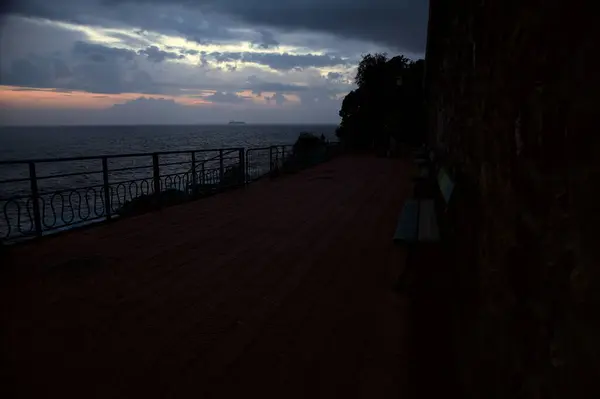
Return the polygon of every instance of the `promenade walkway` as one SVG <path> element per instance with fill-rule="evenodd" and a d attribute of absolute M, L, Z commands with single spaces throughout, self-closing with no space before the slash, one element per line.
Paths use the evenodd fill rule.
<path fill-rule="evenodd" d="M 404 299 L 390 290 L 405 261 L 405 250 L 394 246 L 391 239 L 403 200 L 412 193 L 410 162 L 370 157 L 339 158 L 292 176 L 258 182 L 243 189 L 115 222 L 52 237 L 13 248 L 0 273 L 2 372 L 0 394 L 4 397 L 119 398 L 123 397 L 270 398 L 401 398 L 407 387 L 407 307 Z"/>

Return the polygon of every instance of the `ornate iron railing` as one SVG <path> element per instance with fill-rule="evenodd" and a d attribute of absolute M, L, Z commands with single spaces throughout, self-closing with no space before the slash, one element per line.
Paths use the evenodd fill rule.
<path fill-rule="evenodd" d="M 241 148 L 211 149 L 80 157 L 10 161 L 0 161 L 0 241 L 16 241 L 95 222 L 114 218 L 214 193 L 230 187 L 243 185 L 256 180 L 282 167 L 285 161 L 292 153 L 292 145 L 245 149 Z"/>
<path fill-rule="evenodd" d="M 131 204 L 142 198 L 155 202 L 181 200 L 199 193 L 205 194 L 234 185 L 244 184 L 245 176 L 236 174 L 236 180 L 228 179 L 227 171 L 233 168 L 244 168 L 244 148 L 228 149 L 160 152 L 146 154 L 124 154 L 108 156 L 79 157 L 0 162 L 0 193 L 0 240 L 11 240 L 39 236 L 52 231 L 68 229 L 74 226 L 117 217 L 132 209 Z"/>
<path fill-rule="evenodd" d="M 292 153 L 293 146 L 289 145 L 280 145 L 276 146 L 256 148 L 251 148 L 246 151 L 246 177 L 247 181 L 255 181 L 267 175 L 276 169 L 282 167 L 284 162 Z"/>

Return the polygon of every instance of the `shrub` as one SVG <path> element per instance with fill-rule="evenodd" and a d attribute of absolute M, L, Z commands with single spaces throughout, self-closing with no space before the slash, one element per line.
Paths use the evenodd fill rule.
<path fill-rule="evenodd" d="M 173 205 L 185 202 L 189 199 L 189 195 L 183 191 L 173 189 L 169 189 L 161 192 L 157 197 L 155 194 L 142 195 L 124 203 L 124 205 L 116 212 L 121 216 L 129 216 L 144 213 L 156 209 L 158 205 L 165 206 Z"/>
<path fill-rule="evenodd" d="M 309 132 L 302 132 L 293 146 L 293 152 L 295 156 L 301 157 L 305 155 L 308 155 L 326 146 L 325 136 L 318 137 L 314 134 Z"/>
<path fill-rule="evenodd" d="M 222 186 L 225 187 L 236 186 L 244 183 L 244 174 L 245 172 L 239 163 L 238 165 L 234 165 L 226 167 L 223 178 Z"/>
<path fill-rule="evenodd" d="M 293 146 L 292 154 L 284 161 L 281 170 L 284 173 L 294 173 L 302 169 L 324 161 L 327 155 L 327 142 L 324 136 L 317 137 L 315 134 L 308 132 L 302 132 Z M 280 172 L 277 169 L 277 174 Z"/>

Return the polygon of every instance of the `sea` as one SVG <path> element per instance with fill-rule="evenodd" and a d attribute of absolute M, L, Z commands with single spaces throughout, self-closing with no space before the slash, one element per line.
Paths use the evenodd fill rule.
<path fill-rule="evenodd" d="M 0 161 L 28 159 L 111 155 L 127 153 L 139 153 L 165 151 L 190 150 L 235 147 L 260 147 L 274 145 L 293 144 L 300 132 L 312 132 L 319 135 L 323 134 L 327 139 L 334 140 L 336 125 L 262 125 L 247 124 L 243 125 L 171 125 L 149 126 L 145 125 L 133 126 L 74 126 L 0 127 Z"/>
<path fill-rule="evenodd" d="M 264 171 L 272 154 L 264 147 L 292 145 L 301 132 L 310 132 L 336 142 L 335 131 L 337 125 L 275 125 L 233 124 L 231 125 L 87 126 L 0 127 L 0 240 L 29 235 L 34 233 L 32 191 L 29 177 L 31 172 L 27 163 L 15 164 L 5 161 L 44 160 L 35 164 L 43 231 L 61 230 L 82 223 L 103 218 L 105 214 L 102 173 L 102 160 L 98 158 L 82 161 L 45 161 L 57 158 L 113 156 L 127 154 L 147 154 L 172 151 L 196 151 L 196 164 L 213 170 L 202 171 L 202 176 L 215 180 L 219 173 L 219 151 L 208 151 L 224 148 L 263 149 L 246 152 L 246 171 Z M 116 213 L 124 203 L 153 190 L 151 155 L 108 158 L 110 190 L 110 207 Z M 189 188 L 191 153 L 160 155 L 161 186 L 183 190 Z M 239 163 L 239 151 L 225 151 L 225 167 Z"/>

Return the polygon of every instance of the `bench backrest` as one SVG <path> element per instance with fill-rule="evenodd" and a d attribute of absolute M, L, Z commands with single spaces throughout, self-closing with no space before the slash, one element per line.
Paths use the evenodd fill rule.
<path fill-rule="evenodd" d="M 438 178 L 437 178 L 440 191 L 441 192 L 445 202 L 448 204 L 450 200 L 454 187 L 454 183 L 446 172 L 444 168 L 441 168 L 438 174 Z"/>

